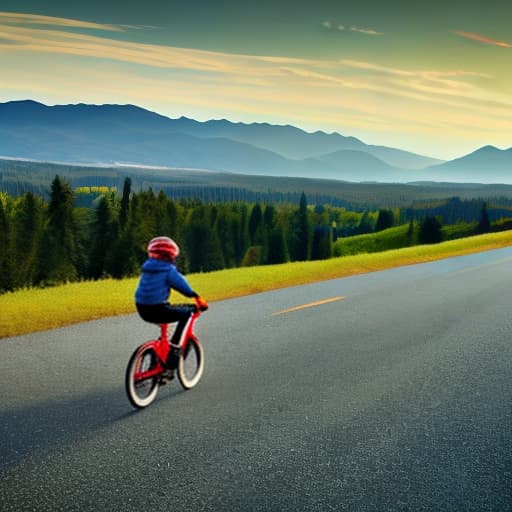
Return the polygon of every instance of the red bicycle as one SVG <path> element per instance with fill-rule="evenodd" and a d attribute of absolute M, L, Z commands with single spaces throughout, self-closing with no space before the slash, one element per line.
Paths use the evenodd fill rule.
<path fill-rule="evenodd" d="M 168 324 L 160 324 L 161 333 L 159 338 L 144 343 L 135 350 L 130 359 L 126 370 L 125 381 L 126 392 L 130 401 L 133 406 L 140 409 L 148 406 L 155 400 L 160 386 L 166 383 L 174 377 L 174 371 L 176 371 L 180 382 L 185 390 L 193 388 L 200 381 L 204 368 L 204 355 L 203 348 L 194 332 L 194 324 L 202 312 L 206 310 L 207 306 L 200 307 L 193 304 L 183 304 L 177 306 L 189 308 L 192 313 L 184 329 L 178 345 L 171 344 L 169 340 Z M 171 351 L 171 358 L 167 357 Z"/>

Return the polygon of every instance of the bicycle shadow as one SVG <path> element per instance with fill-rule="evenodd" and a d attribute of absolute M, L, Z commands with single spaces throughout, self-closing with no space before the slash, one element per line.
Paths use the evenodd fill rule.
<path fill-rule="evenodd" d="M 176 387 L 161 392 L 150 409 L 136 410 L 129 403 L 124 390 L 120 388 L 105 392 L 89 393 L 79 397 L 62 398 L 16 408 L 0 410 L 0 471 L 15 465 L 37 453 L 72 444 L 78 439 L 92 437 L 101 429 L 111 429 L 114 425 L 131 421 L 134 428 L 144 428 L 144 423 L 153 415 L 158 414 L 159 405 L 184 392 L 180 388 Z"/>

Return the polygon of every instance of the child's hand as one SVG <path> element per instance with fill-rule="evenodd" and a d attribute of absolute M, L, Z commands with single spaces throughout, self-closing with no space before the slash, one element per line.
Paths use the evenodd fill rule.
<path fill-rule="evenodd" d="M 209 307 L 207 301 L 202 298 L 199 296 L 195 298 L 195 301 L 197 306 L 200 311 L 206 311 L 208 308 Z"/>

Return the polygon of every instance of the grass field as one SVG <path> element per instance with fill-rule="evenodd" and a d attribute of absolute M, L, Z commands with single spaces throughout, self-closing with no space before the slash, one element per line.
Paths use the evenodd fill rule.
<path fill-rule="evenodd" d="M 334 243 L 334 256 L 346 256 L 367 253 L 379 252 L 406 247 L 410 245 L 407 234 L 409 229 L 409 224 L 402 224 L 402 225 L 386 229 L 382 231 L 372 233 L 340 238 Z M 446 241 L 472 236 L 475 232 L 477 222 L 472 223 L 462 223 L 450 225 L 446 225 L 441 228 L 442 235 L 442 239 Z M 419 226 L 417 223 L 413 238 L 414 244 L 418 244 L 419 230 Z"/>
<path fill-rule="evenodd" d="M 379 232 L 359 235 L 343 238 L 339 238 L 334 245 L 334 256 L 345 256 L 354 255 L 362 253 L 369 253 L 386 251 L 407 246 L 407 233 L 409 228 L 408 223 L 400 226 L 389 228 Z"/>
<path fill-rule="evenodd" d="M 187 275 L 192 286 L 210 302 L 262 292 L 268 290 L 375 271 L 394 267 L 431 261 L 448 257 L 504 247 L 512 245 L 512 230 L 449 241 L 436 245 L 425 245 L 369 254 L 361 254 L 311 262 L 302 262 L 225 270 L 208 273 Z M 120 280 L 110 279 L 69 284 L 45 289 L 28 289 L 0 295 L 0 338 L 49 329 L 84 321 L 134 312 L 133 295 L 137 282 L 137 278 Z"/>

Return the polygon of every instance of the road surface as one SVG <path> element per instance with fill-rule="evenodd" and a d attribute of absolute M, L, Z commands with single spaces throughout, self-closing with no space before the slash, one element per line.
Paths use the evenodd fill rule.
<path fill-rule="evenodd" d="M 206 353 L 206 371 L 198 387 L 185 393 L 176 381 L 161 389 L 156 402 L 144 411 L 133 411 L 124 393 L 124 370 L 135 345 L 156 333 L 156 328 L 132 315 L 101 320 L 36 334 L 0 340 L 0 511 L 121 511 L 158 510 L 201 511 L 512 511 L 512 248 L 458 258 L 264 293 L 244 298 L 214 303 L 196 325 Z"/>

